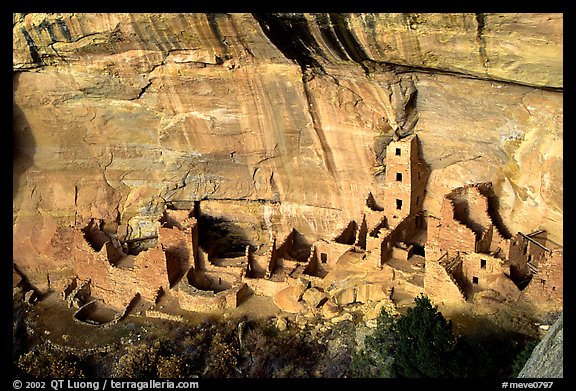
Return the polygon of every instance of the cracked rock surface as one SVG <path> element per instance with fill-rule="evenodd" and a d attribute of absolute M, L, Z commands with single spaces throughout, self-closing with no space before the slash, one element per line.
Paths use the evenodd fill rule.
<path fill-rule="evenodd" d="M 554 323 L 542 340 L 534 349 L 530 357 L 519 374 L 519 378 L 563 378 L 563 314 L 558 318 Z"/>
<path fill-rule="evenodd" d="M 563 127 L 562 14 L 57 14 L 13 14 L 13 225 L 14 261 L 40 289 L 66 276 L 66 260 L 52 244 L 72 227 L 84 227 L 93 218 L 129 226 L 132 238 L 154 236 L 154 225 L 166 207 L 192 208 L 194 201 L 209 200 L 210 212 L 261 230 L 250 235 L 268 240 L 270 231 L 282 237 L 294 227 L 309 239 L 332 238 L 352 220 L 361 221 L 368 194 L 382 200 L 382 176 L 378 174 L 386 145 L 396 134 L 417 133 L 422 144 L 422 156 L 432 169 L 424 207 L 432 216 L 439 213 L 442 196 L 454 188 L 475 182 L 491 181 L 500 200 L 499 211 L 510 232 L 546 229 L 554 241 L 562 244 L 563 188 Z"/>

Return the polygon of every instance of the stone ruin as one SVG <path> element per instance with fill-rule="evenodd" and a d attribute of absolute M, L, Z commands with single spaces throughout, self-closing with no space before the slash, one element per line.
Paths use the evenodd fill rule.
<path fill-rule="evenodd" d="M 430 168 L 420 159 L 418 137 L 413 135 L 390 142 L 386 156 L 384 194 L 380 204 L 371 193 L 367 194 L 365 212 L 361 222 L 351 221 L 337 237 L 310 242 L 294 228 L 283 238 L 272 237 L 270 244 L 256 249 L 248 243 L 240 256 L 219 258 L 216 253 L 199 245 L 199 207 L 189 210 L 167 210 L 157 224 L 157 238 L 155 246 L 131 255 L 126 238 L 126 227 L 94 221 L 75 233 L 74 240 L 86 265 L 61 293 L 69 306 L 79 308 L 74 316 L 76 320 L 95 325 L 111 324 L 123 318 L 140 298 L 156 303 L 162 295 L 168 294 L 176 298 L 181 309 L 192 311 L 236 308 L 252 295 L 269 296 L 281 310 L 293 313 L 317 309 L 326 317 L 335 316 L 337 306 L 358 302 L 391 300 L 398 305 L 411 302 L 416 295 L 424 293 L 436 302 L 453 305 L 491 303 L 510 305 L 523 300 L 548 306 L 562 307 L 562 248 L 547 240 L 545 230 L 510 235 L 498 220 L 491 202 L 494 198 L 491 183 L 478 183 L 454 189 L 444 197 L 440 217 L 428 216 L 422 207 Z"/>

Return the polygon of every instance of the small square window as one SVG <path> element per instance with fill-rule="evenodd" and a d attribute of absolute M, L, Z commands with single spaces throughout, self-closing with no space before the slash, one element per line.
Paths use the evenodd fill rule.
<path fill-rule="evenodd" d="M 396 173 L 396 181 L 397 181 L 401 182 L 402 180 L 402 173 Z"/>
<path fill-rule="evenodd" d="M 396 199 L 396 208 L 397 210 L 401 210 L 402 208 L 402 200 L 398 199 Z"/>
<path fill-rule="evenodd" d="M 485 259 L 481 259 L 480 261 L 480 265 L 481 269 L 486 269 L 486 265 L 487 261 Z"/>
<path fill-rule="evenodd" d="M 473 284 L 477 285 L 478 283 L 478 277 L 474 276 L 473 275 L 472 282 Z"/>
<path fill-rule="evenodd" d="M 396 148 L 395 151 L 395 155 L 397 156 L 401 156 L 401 150 L 400 148 Z"/>

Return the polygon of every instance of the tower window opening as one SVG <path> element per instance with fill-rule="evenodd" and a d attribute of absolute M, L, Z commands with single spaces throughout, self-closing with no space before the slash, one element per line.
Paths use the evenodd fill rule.
<path fill-rule="evenodd" d="M 396 199 L 396 208 L 397 210 L 401 210 L 402 208 L 402 200 L 398 199 Z"/>
<path fill-rule="evenodd" d="M 401 156 L 401 150 L 400 148 L 396 148 L 395 151 L 395 155 L 397 156 Z"/>
<path fill-rule="evenodd" d="M 397 181 L 401 182 L 402 180 L 402 173 L 396 173 L 396 181 Z"/>
<path fill-rule="evenodd" d="M 480 265 L 481 269 L 486 269 L 486 261 L 485 259 L 481 259 L 480 261 Z"/>

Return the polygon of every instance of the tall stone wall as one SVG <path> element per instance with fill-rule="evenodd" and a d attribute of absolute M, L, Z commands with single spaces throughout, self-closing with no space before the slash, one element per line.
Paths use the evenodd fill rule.
<path fill-rule="evenodd" d="M 419 152 L 419 143 L 417 135 L 411 135 L 403 139 L 390 142 L 386 149 L 386 168 L 384 182 L 385 184 L 383 206 L 385 212 L 391 222 L 398 221 L 412 214 L 418 213 L 421 209 L 424 201 L 426 184 L 428 177 L 428 172 L 427 167 L 421 160 Z"/>
<path fill-rule="evenodd" d="M 454 202 L 446 197 L 443 201 L 441 220 L 429 220 L 428 229 L 428 241 L 442 251 L 447 251 L 452 254 L 462 251 L 471 253 L 475 251 L 476 247 L 476 234 L 470 228 L 459 222 L 454 217 Z"/>
<path fill-rule="evenodd" d="M 509 257 L 510 261 L 512 278 L 517 282 L 519 282 L 527 278 L 532 274 L 531 267 L 539 268 L 540 263 L 545 262 L 547 257 L 550 256 L 542 247 L 532 242 L 520 233 L 518 233 L 510 243 Z M 541 244 L 545 245 L 547 241 L 540 239 L 536 240 Z"/>
<path fill-rule="evenodd" d="M 194 261 L 192 232 L 189 230 L 184 231 L 174 228 L 168 228 L 160 227 L 158 231 L 159 239 L 165 254 L 167 265 L 166 265 L 170 286 L 176 284 L 188 271 L 193 265 Z"/>
<path fill-rule="evenodd" d="M 445 268 L 436 260 L 430 260 L 426 259 L 425 266 L 426 272 L 424 276 L 424 290 L 429 297 L 437 304 L 441 304 L 464 305 L 466 302 L 464 295 L 458 288 L 453 278 L 451 278 Z"/>
<path fill-rule="evenodd" d="M 537 274 L 533 276 L 530 282 L 523 292 L 523 298 L 538 308 L 545 310 L 561 310 L 563 307 L 563 286 L 564 282 L 563 267 L 563 252 L 560 250 L 554 250 L 551 254 L 539 261 Z"/>
<path fill-rule="evenodd" d="M 476 184 L 478 185 L 473 185 L 466 188 L 467 192 L 468 218 L 480 226 L 484 230 L 488 229 L 493 223 L 491 218 L 488 212 L 489 208 L 488 200 L 482 193 L 479 188 L 480 184 Z"/>
<path fill-rule="evenodd" d="M 468 284 L 473 286 L 478 289 L 489 289 L 488 282 L 490 277 L 504 275 L 504 273 L 508 273 L 504 266 L 504 261 L 498 258 L 488 254 L 476 253 L 467 253 L 469 254 L 460 253 L 460 257 L 462 258 L 462 272 Z"/>
<path fill-rule="evenodd" d="M 418 217 L 414 215 L 410 215 L 392 229 L 382 229 L 381 234 L 382 240 L 380 246 L 380 265 L 382 265 L 392 256 L 395 244 L 399 242 L 403 242 L 410 239 L 417 231 L 418 227 L 416 225 Z"/>
<path fill-rule="evenodd" d="M 410 214 L 411 210 L 412 179 L 411 175 L 412 163 L 412 142 L 409 140 L 392 141 L 386 148 L 386 169 L 384 181 L 385 187 L 383 205 L 384 211 L 391 221 L 400 220 Z"/>
<path fill-rule="evenodd" d="M 475 252 L 478 253 L 490 253 L 492 244 L 494 227 L 490 224 L 485 230 L 480 233 L 477 237 Z"/>

